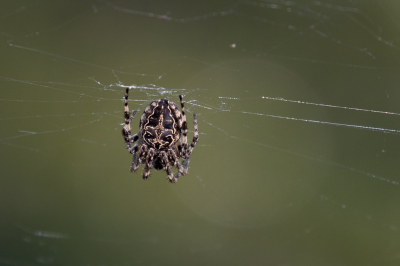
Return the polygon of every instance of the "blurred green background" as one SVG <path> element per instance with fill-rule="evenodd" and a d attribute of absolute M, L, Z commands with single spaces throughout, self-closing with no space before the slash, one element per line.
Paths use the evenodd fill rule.
<path fill-rule="evenodd" d="M 0 134 L 1 154 L 0 187 L 0 265 L 340 265 L 400 265 L 399 115 L 400 53 L 400 6 L 398 1 L 331 0 L 325 1 L 129 1 L 125 0 L 43 1 L 0 1 Z M 127 151 L 121 134 L 123 119 L 123 95 L 127 86 L 131 87 L 129 107 L 141 113 L 151 101 L 164 97 L 178 103 L 178 95 L 183 93 L 188 115 L 189 139 L 193 136 L 192 114 L 197 113 L 200 138 L 191 158 L 189 174 L 181 178 L 177 184 L 168 184 L 166 172 L 153 170 L 149 180 L 141 180 L 142 169 L 135 174 L 129 173 L 132 157 Z M 136 117 L 131 130 L 137 132 L 139 121 Z"/>

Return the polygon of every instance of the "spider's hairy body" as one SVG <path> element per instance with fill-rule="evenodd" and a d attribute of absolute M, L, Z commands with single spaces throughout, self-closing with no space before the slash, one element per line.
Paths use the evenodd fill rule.
<path fill-rule="evenodd" d="M 181 113 L 175 103 L 166 99 L 160 99 L 152 102 L 145 110 L 141 117 L 139 127 L 139 132 L 131 137 L 131 123 L 134 118 L 137 111 L 133 111 L 129 116 L 128 99 L 129 88 L 127 87 L 125 97 L 125 123 L 122 132 L 128 151 L 134 155 L 131 168 L 131 172 L 136 172 L 140 164 L 145 164 L 143 175 L 143 179 L 148 179 L 151 169 L 161 170 L 162 169 L 166 171 L 170 182 L 175 183 L 180 175 L 187 175 L 191 153 L 199 138 L 196 115 L 194 113 L 194 135 L 193 140 L 190 146 L 187 145 L 187 126 L 183 100 L 181 95 L 179 95 L 182 111 Z M 175 177 L 171 170 L 171 166 L 178 168 L 178 172 Z M 137 143 L 131 148 L 131 143 Z M 181 164 L 180 162 L 181 157 L 183 159 Z"/>
<path fill-rule="evenodd" d="M 148 106 L 141 117 L 140 126 L 140 132 L 144 142 L 150 147 L 160 151 L 165 150 L 177 143 L 181 136 L 182 116 L 179 110 L 175 104 L 166 99 L 161 99 L 153 102 Z"/>

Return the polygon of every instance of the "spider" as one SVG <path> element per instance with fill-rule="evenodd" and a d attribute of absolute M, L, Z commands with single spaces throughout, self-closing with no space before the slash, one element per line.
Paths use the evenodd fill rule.
<path fill-rule="evenodd" d="M 183 97 L 179 95 L 181 105 L 182 115 L 175 103 L 166 99 L 155 100 L 146 108 L 141 117 L 139 127 L 139 132 L 131 136 L 131 123 L 138 110 L 133 111 L 131 115 L 129 114 L 128 101 L 129 88 L 126 88 L 124 107 L 125 124 L 122 130 L 122 134 L 129 152 L 134 155 L 131 167 L 131 172 L 136 172 L 140 164 L 144 164 L 143 179 L 148 179 L 151 169 L 161 170 L 165 170 L 171 183 L 176 183 L 179 177 L 187 174 L 190 160 L 190 156 L 199 138 L 196 114 L 193 114 L 194 122 L 194 137 L 189 147 L 187 143 L 187 123 L 184 108 Z M 178 168 L 178 173 L 174 176 L 170 166 Z M 182 164 L 178 161 L 182 158 Z M 130 145 L 136 142 L 133 147 Z"/>

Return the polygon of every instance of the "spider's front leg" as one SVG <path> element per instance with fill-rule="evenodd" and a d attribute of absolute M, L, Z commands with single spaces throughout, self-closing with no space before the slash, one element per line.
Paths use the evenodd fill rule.
<path fill-rule="evenodd" d="M 177 179 L 182 175 L 186 175 L 188 172 L 189 164 L 190 160 L 190 156 L 189 158 L 183 160 L 182 163 L 181 167 L 180 167 L 178 172 L 175 177 L 175 179 Z"/>
<path fill-rule="evenodd" d="M 139 138 L 139 132 L 135 134 L 132 136 L 130 136 L 131 132 L 129 131 L 129 133 L 127 137 L 128 138 L 124 140 L 127 141 L 127 139 L 129 139 L 129 143 L 135 143 Z M 132 114 L 129 120 L 129 129 L 130 131 L 130 125 L 135 116 L 138 111 L 139 110 L 134 110 L 132 113 Z M 129 114 L 129 109 L 128 111 L 128 116 Z"/>
<path fill-rule="evenodd" d="M 145 166 L 143 174 L 143 179 L 147 180 L 150 174 L 150 171 L 153 167 L 153 163 L 155 151 L 153 148 L 150 148 L 148 153 L 147 154 L 145 162 Z"/>
<path fill-rule="evenodd" d="M 182 171 L 181 168 L 175 177 L 177 180 L 180 176 L 181 175 L 185 175 L 189 172 L 188 171 L 190 160 L 190 156 L 194 148 L 198 141 L 199 137 L 198 129 L 197 118 L 196 114 L 193 114 L 194 122 L 194 136 L 190 146 L 187 149 L 187 145 L 182 145 L 182 149 L 181 156 L 184 160 L 182 162 Z M 179 150 L 179 145 L 178 148 Z"/>
<path fill-rule="evenodd" d="M 168 151 L 168 158 L 171 165 L 175 166 L 182 175 L 186 175 L 187 173 L 183 167 L 180 163 L 175 151 L 171 149 L 169 150 Z M 178 175 L 174 177 L 176 178 L 180 177 Z"/>
<path fill-rule="evenodd" d="M 134 154 L 131 168 L 131 172 L 136 172 L 140 164 L 142 164 L 144 159 L 145 159 L 146 149 L 146 145 L 141 145 L 139 148 L 138 145 L 135 145 L 133 149 L 134 149 L 133 156 Z"/>
<path fill-rule="evenodd" d="M 188 147 L 187 143 L 185 143 L 185 139 L 186 139 L 187 142 L 187 138 L 185 138 L 183 138 L 181 156 L 183 159 L 189 159 L 192 152 L 194 148 L 197 143 L 199 138 L 198 127 L 197 118 L 196 114 L 193 114 L 194 122 L 194 136 L 191 143 L 189 147 Z M 182 130 L 187 132 L 187 128 L 182 128 L 184 129 Z M 186 164 L 188 165 L 188 160 L 187 160 Z M 185 136 L 185 135 L 186 134 L 182 135 Z"/>
<path fill-rule="evenodd" d="M 139 162 L 138 153 L 138 149 L 139 149 L 137 145 L 137 144 L 132 148 L 133 158 L 131 167 L 131 171 L 132 173 L 136 172 L 140 164 Z"/>
<path fill-rule="evenodd" d="M 172 171 L 170 167 L 170 163 L 169 162 L 168 157 L 165 151 L 162 151 L 160 154 L 161 157 L 164 170 L 167 172 L 168 178 L 171 183 L 176 183 L 177 181 L 177 180 L 174 176 Z"/>
<path fill-rule="evenodd" d="M 130 144 L 131 142 L 132 144 L 136 142 L 139 138 L 139 133 L 136 133 L 136 134 L 130 137 L 128 142 L 126 142 L 126 144 L 128 151 L 132 154 L 134 154 L 134 150 L 137 145 L 135 144 L 132 148 Z"/>
<path fill-rule="evenodd" d="M 124 106 L 124 110 L 125 124 L 122 130 L 122 134 L 125 141 L 126 147 L 130 153 L 133 153 L 133 148 L 131 147 L 131 143 L 135 143 L 138 139 L 138 133 L 133 136 L 131 136 L 131 129 L 130 125 L 135 116 L 137 112 L 137 110 L 133 111 L 130 117 L 129 113 L 128 100 L 128 95 L 129 89 L 127 88 L 126 90 Z"/>
<path fill-rule="evenodd" d="M 182 158 L 186 158 L 187 144 L 187 125 L 185 111 L 183 100 L 183 96 L 181 95 L 179 95 L 180 103 L 181 105 L 182 121 L 181 127 L 182 131 L 182 140 L 180 153 Z"/>
<path fill-rule="evenodd" d="M 192 152 L 194 148 L 197 143 L 199 138 L 198 127 L 197 118 L 196 114 L 193 114 L 194 124 L 194 136 L 192 140 L 191 144 L 186 152 L 186 158 L 189 159 Z M 187 165 L 189 164 L 189 160 L 188 159 Z"/>
<path fill-rule="evenodd" d="M 145 164 L 146 159 L 148 152 L 148 147 L 144 144 L 142 144 L 139 149 L 138 155 L 139 163 L 141 164 Z"/>

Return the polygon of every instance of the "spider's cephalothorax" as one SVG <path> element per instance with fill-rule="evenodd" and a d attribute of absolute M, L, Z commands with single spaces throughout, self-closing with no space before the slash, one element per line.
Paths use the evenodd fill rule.
<path fill-rule="evenodd" d="M 143 175 L 143 179 L 148 179 L 151 169 L 161 170 L 162 169 L 166 171 L 170 182 L 175 183 L 180 175 L 187 175 L 191 153 L 199 138 L 196 115 L 193 113 L 194 123 L 194 136 L 190 146 L 187 145 L 187 126 L 184 105 L 181 94 L 179 95 L 182 111 L 182 115 L 176 104 L 166 99 L 160 99 L 152 102 L 145 110 L 140 121 L 139 132 L 132 136 L 130 125 L 137 111 L 133 111 L 129 116 L 128 99 L 129 88 L 127 88 L 125 96 L 125 123 L 122 132 L 128 151 L 133 154 L 133 160 L 131 168 L 131 172 L 136 172 L 140 164 L 145 164 Z M 171 170 L 171 166 L 178 168 L 178 173 L 174 176 Z M 181 157 L 183 159 L 182 163 L 178 162 Z M 131 148 L 131 143 L 137 143 Z"/>

